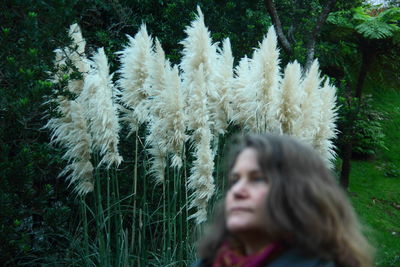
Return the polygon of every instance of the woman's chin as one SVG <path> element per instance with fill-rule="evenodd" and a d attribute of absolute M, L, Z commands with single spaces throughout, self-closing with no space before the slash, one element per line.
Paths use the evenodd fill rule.
<path fill-rule="evenodd" d="M 231 219 L 227 221 L 227 229 L 232 233 L 237 233 L 249 231 L 251 227 L 252 228 L 250 223 L 242 218 L 237 218 L 239 219 L 234 218 L 236 219 Z"/>

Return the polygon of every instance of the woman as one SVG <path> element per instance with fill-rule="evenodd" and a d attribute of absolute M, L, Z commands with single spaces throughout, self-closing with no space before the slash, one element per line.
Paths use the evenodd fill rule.
<path fill-rule="evenodd" d="M 229 166 L 229 187 L 224 201 L 216 215 L 215 220 L 208 233 L 200 243 L 198 252 L 201 260 L 194 266 L 268 266 L 272 267 L 289 266 L 307 267 L 314 266 L 372 266 L 373 250 L 360 231 L 360 226 L 349 202 L 346 196 L 336 182 L 320 157 L 310 148 L 287 136 L 253 135 L 244 138 L 235 148 Z"/>

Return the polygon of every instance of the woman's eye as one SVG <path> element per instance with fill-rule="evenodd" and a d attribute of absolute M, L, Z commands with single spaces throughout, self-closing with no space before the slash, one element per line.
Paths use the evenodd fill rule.
<path fill-rule="evenodd" d="M 229 186 L 230 186 L 234 185 L 237 181 L 239 179 L 235 178 L 231 178 L 230 180 L 229 178 Z"/>
<path fill-rule="evenodd" d="M 254 177 L 253 180 L 255 182 L 266 182 L 266 179 L 265 178 L 261 176 L 256 176 L 258 177 Z"/>

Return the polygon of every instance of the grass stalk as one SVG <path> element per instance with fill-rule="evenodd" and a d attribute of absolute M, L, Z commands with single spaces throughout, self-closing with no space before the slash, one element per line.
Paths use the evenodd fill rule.
<path fill-rule="evenodd" d="M 162 194 L 163 202 L 163 238 L 163 252 L 164 254 L 167 250 L 167 239 L 166 237 L 167 233 L 166 224 L 167 220 L 166 207 L 166 192 L 166 182 L 164 181 L 162 185 L 163 187 L 163 196 Z"/>
<path fill-rule="evenodd" d="M 106 176 L 106 188 L 107 192 L 106 193 L 106 207 L 107 215 L 106 219 L 107 223 L 106 234 L 106 238 L 107 246 L 108 250 L 110 250 L 111 242 L 110 237 L 111 239 L 110 233 L 111 235 L 111 211 L 110 206 L 111 208 L 110 191 L 110 179 L 109 172 L 107 169 Z"/>
<path fill-rule="evenodd" d="M 131 244 L 130 246 L 131 250 L 131 254 L 134 254 L 134 247 L 136 227 L 136 215 L 137 195 L 137 178 L 138 158 L 138 131 L 136 131 L 135 136 L 135 144 L 134 161 L 133 190 L 133 203 L 132 216 L 131 237 Z"/>
<path fill-rule="evenodd" d="M 84 239 L 84 243 L 85 259 L 85 266 L 89 266 L 89 260 L 88 258 L 90 254 L 89 251 L 89 236 L 88 229 L 87 210 L 87 206 L 85 200 L 85 196 L 81 196 L 81 200 L 80 203 L 83 220 Z"/>

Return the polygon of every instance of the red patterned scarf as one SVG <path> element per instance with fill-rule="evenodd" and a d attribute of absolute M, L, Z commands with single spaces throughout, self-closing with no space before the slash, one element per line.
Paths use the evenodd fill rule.
<path fill-rule="evenodd" d="M 218 251 L 212 267 L 263 267 L 269 262 L 276 258 L 284 249 L 283 245 L 279 243 L 274 243 L 270 244 L 266 247 L 255 253 L 250 255 L 246 255 L 239 249 L 231 247 L 226 241 Z"/>

